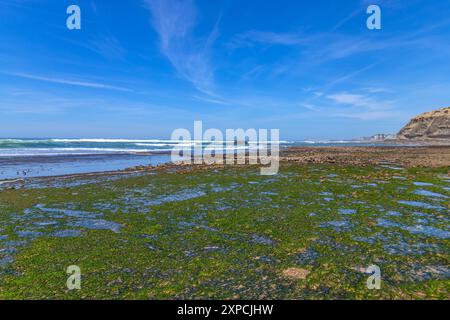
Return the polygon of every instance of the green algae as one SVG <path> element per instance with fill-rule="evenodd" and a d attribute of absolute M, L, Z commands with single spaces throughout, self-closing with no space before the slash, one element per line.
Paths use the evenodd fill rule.
<path fill-rule="evenodd" d="M 428 197 L 417 189 L 450 196 L 445 176 L 449 168 L 392 169 L 387 167 L 360 167 L 321 165 L 284 165 L 276 176 L 260 176 L 257 168 L 243 167 L 150 174 L 48 188 L 0 190 L 0 298 L 7 299 L 190 299 L 211 298 L 238 299 L 371 299 L 448 298 L 450 290 L 449 247 L 449 197 Z M 382 289 L 369 291 L 366 286 L 367 274 L 361 271 L 373 264 L 379 265 L 382 275 Z M 78 264 L 82 273 L 82 290 L 67 290 L 66 267 Z M 303 268 L 310 272 L 305 280 L 285 278 L 282 272 L 289 268 Z M 444 232 L 435 237 L 432 232 L 420 233 L 420 226 Z M 427 203 L 424 207 L 410 206 L 407 202 Z M 419 187 L 415 181 L 423 182 Z"/>

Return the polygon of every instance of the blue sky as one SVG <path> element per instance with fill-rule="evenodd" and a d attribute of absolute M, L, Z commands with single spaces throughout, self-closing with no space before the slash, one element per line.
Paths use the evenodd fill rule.
<path fill-rule="evenodd" d="M 450 105 L 450 1 L 302 0 L 200 0 L 196 1 L 162 0 L 110 1 L 66 0 L 0 0 L 0 137 L 53 137 L 168 138 L 175 128 L 192 128 L 194 120 L 203 120 L 204 127 L 227 128 L 280 128 L 281 139 L 341 139 L 383 133 L 397 132 L 414 114 Z M 382 8 L 382 30 L 368 30 L 366 26 L 366 7 L 376 3 Z M 81 7 L 81 30 L 68 30 L 66 26 L 66 9 L 71 3 Z"/>

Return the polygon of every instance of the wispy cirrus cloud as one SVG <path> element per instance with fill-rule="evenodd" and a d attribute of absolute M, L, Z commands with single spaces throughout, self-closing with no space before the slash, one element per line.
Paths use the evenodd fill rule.
<path fill-rule="evenodd" d="M 345 111 L 333 113 L 333 115 L 338 117 L 354 119 L 363 120 L 379 120 L 386 119 L 401 118 L 405 118 L 406 120 L 407 116 L 403 113 L 399 111 L 391 110 L 389 111 Z"/>
<path fill-rule="evenodd" d="M 25 73 L 9 72 L 4 72 L 4 74 L 21 78 L 58 84 L 70 85 L 75 86 L 91 88 L 113 90 L 118 91 L 131 92 L 132 90 L 128 88 L 110 85 L 102 83 L 94 82 L 89 82 L 76 80 L 72 80 L 60 78 L 50 77 L 37 75 Z"/>
<path fill-rule="evenodd" d="M 67 39 L 63 39 L 84 48 L 90 50 L 103 57 L 107 59 L 113 60 L 117 60 L 124 59 L 126 51 L 117 38 L 108 33 L 106 33 L 101 35 L 97 35 L 85 42 L 74 41 Z"/>
<path fill-rule="evenodd" d="M 372 90 L 366 88 L 355 93 L 351 92 L 337 92 L 329 93 L 313 91 L 314 99 L 308 99 L 298 104 L 303 110 L 300 114 L 304 118 L 313 117 L 336 118 L 342 118 L 355 119 L 369 121 L 374 120 L 408 118 L 406 114 L 398 110 L 396 101 L 381 98 L 381 95 L 389 94 L 393 92 L 380 88 L 375 88 Z M 290 115 L 295 117 L 298 112 Z"/>
<path fill-rule="evenodd" d="M 296 33 L 284 32 L 285 33 L 266 31 L 255 30 L 252 30 L 239 34 L 234 37 L 228 47 L 234 48 L 244 46 L 251 46 L 255 44 L 280 45 L 288 46 L 301 45 L 305 44 L 309 41 L 309 37 L 304 36 L 300 33 Z"/>
<path fill-rule="evenodd" d="M 161 50 L 179 74 L 191 83 L 197 90 L 210 95 L 214 89 L 214 75 L 211 63 L 210 50 L 218 33 L 218 21 L 208 36 L 201 38 L 196 38 L 193 33 L 196 22 L 197 14 L 195 6 L 192 0 L 145 0 L 144 2 L 151 14 L 153 27 L 159 35 Z"/>
<path fill-rule="evenodd" d="M 365 34 L 352 34 L 337 32 L 337 30 L 343 22 L 339 22 L 335 28 L 329 31 L 312 33 L 296 32 L 278 32 L 255 30 L 248 31 L 235 35 L 227 45 L 232 50 L 249 47 L 260 47 L 264 49 L 270 46 L 280 46 L 291 47 L 297 49 L 299 56 L 291 62 L 284 62 L 284 68 L 283 72 L 289 72 L 298 61 L 302 61 L 303 65 L 314 66 L 360 55 L 377 52 L 384 52 L 391 53 L 398 49 L 421 51 L 427 49 L 436 54 L 446 54 L 449 48 L 442 36 L 435 34 L 430 34 L 438 29 L 446 27 L 450 22 L 450 18 L 400 36 L 396 35 L 369 37 Z M 357 10 L 346 19 L 350 19 L 363 11 Z"/>
<path fill-rule="evenodd" d="M 349 105 L 353 107 L 360 107 L 370 109 L 377 109 L 385 106 L 385 102 L 381 103 L 366 95 L 346 93 L 339 93 L 328 95 L 327 98 L 333 101 L 338 104 Z"/>
<path fill-rule="evenodd" d="M 395 104 L 391 101 L 387 100 L 381 100 L 371 95 L 363 94 L 358 94 L 343 92 L 332 94 L 326 96 L 327 99 L 333 101 L 335 104 L 344 106 L 344 109 L 334 110 L 332 112 L 335 116 L 365 120 L 372 120 L 390 118 L 397 116 L 401 116 L 400 112 L 394 109 Z"/>

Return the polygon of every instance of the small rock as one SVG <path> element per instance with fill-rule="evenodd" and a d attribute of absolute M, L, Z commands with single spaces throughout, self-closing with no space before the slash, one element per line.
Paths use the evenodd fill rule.
<path fill-rule="evenodd" d="M 283 271 L 283 276 L 294 279 L 299 279 L 303 280 L 307 278 L 307 277 L 310 272 L 309 270 L 298 268 L 289 268 Z"/>

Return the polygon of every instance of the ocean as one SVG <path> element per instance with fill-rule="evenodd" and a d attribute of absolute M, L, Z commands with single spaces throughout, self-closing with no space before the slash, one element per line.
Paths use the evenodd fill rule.
<path fill-rule="evenodd" d="M 0 139 L 0 157 L 42 156 L 79 155 L 131 154 L 168 153 L 176 146 L 194 147 L 200 145 L 205 148 L 224 145 L 226 142 L 218 142 L 213 144 L 209 141 L 194 141 L 182 142 L 171 140 L 147 139 L 41 139 Z M 301 141 L 280 141 L 280 147 L 295 146 L 334 146 L 375 145 L 367 141 L 347 140 L 303 140 Z M 238 145 L 233 149 L 246 149 L 254 147 L 256 143 L 250 142 L 248 146 Z"/>
<path fill-rule="evenodd" d="M 79 155 L 119 154 L 159 153 L 170 152 L 175 145 L 177 145 L 177 141 L 167 140 L 153 140 L 105 139 L 0 139 L 0 157 L 35 156 Z M 189 142 L 188 145 L 193 145 L 197 142 Z"/>
<path fill-rule="evenodd" d="M 142 165 L 155 165 L 170 162 L 170 153 L 175 146 L 184 147 L 199 147 L 203 149 L 225 147 L 226 142 L 196 141 L 182 141 L 151 139 L 13 139 L 0 139 L 0 180 L 72 174 L 121 170 L 131 167 Z M 359 141 L 308 140 L 304 141 L 280 141 L 280 149 L 290 146 L 331 146 L 374 145 L 370 143 Z M 253 142 L 245 144 L 238 144 L 230 148 L 224 148 L 225 152 L 242 151 L 258 148 L 257 144 Z"/>

